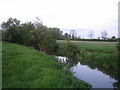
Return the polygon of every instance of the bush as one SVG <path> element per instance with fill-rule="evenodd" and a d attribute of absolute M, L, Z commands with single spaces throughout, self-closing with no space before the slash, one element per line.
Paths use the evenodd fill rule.
<path fill-rule="evenodd" d="M 67 56 L 69 58 L 74 58 L 72 57 L 76 58 L 77 58 L 77 57 L 80 53 L 78 47 L 72 43 L 68 42 L 67 43 L 61 44 L 61 46 L 59 48 L 59 53 L 64 56 Z"/>
<path fill-rule="evenodd" d="M 39 45 L 39 48 L 44 48 L 45 52 L 49 53 L 53 51 L 56 43 L 56 39 L 51 35 L 53 34 L 49 34 L 45 35 L 43 39 L 41 41 Z"/>

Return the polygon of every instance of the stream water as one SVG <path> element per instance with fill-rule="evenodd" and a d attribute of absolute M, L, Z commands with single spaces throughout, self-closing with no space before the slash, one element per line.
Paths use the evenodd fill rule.
<path fill-rule="evenodd" d="M 74 60 L 75 61 L 71 61 L 67 59 L 69 58 L 58 56 L 54 57 L 58 59 L 58 61 L 59 61 L 66 64 L 70 67 L 71 71 L 75 73 L 72 74 L 77 78 L 86 82 L 87 82 L 92 85 L 92 88 L 114 88 L 114 83 L 118 81 L 116 80 L 112 77 L 109 75 L 105 73 L 104 73 L 96 68 L 94 69 L 90 67 L 87 65 L 83 65 L 79 62 Z M 112 74 L 112 71 L 111 72 Z"/>

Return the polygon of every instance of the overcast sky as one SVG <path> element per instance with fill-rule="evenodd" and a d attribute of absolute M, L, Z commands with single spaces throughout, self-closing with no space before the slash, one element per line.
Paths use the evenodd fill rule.
<path fill-rule="evenodd" d="M 6 21 L 9 17 L 16 18 L 19 20 L 23 22 L 30 21 L 34 21 L 35 17 L 39 17 L 43 23 L 45 25 L 49 27 L 57 27 L 64 31 L 65 32 L 63 33 L 68 32 L 68 34 L 71 29 L 75 29 L 77 33 L 77 35 L 82 37 L 84 38 L 88 38 L 87 33 L 91 30 L 95 31 L 94 32 L 95 38 L 99 37 L 101 32 L 105 29 L 108 33 L 108 37 L 110 37 L 114 35 L 117 37 L 118 35 L 118 1 L 120 0 L 0 0 L 0 23 L 2 23 L 2 21 Z"/>

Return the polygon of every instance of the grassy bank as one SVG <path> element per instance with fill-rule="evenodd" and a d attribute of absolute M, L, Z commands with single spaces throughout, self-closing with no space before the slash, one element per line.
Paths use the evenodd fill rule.
<path fill-rule="evenodd" d="M 42 52 L 36 50 L 30 47 L 27 47 L 20 45 L 4 42 L 3 43 L 3 58 L 2 63 L 3 73 L 2 82 L 3 88 L 79 88 L 85 88 L 90 87 L 90 85 L 73 77 L 71 72 L 68 71 L 66 74 L 64 71 L 64 64 L 63 64 L 59 62 L 52 56 L 50 56 Z"/>
<path fill-rule="evenodd" d="M 107 69 L 114 70 L 112 71 L 116 70 L 117 66 L 117 61 L 118 57 L 117 50 L 117 42 L 103 42 L 87 41 L 69 41 L 75 44 L 77 47 L 78 45 L 78 47 L 80 51 L 80 55 L 78 59 L 81 60 L 81 63 L 84 62 L 87 64 L 88 63 L 92 63 L 90 64 L 97 66 L 95 67 L 99 66 L 103 67 Z M 67 41 L 62 40 L 64 41 L 61 40 L 56 42 L 60 43 L 64 43 Z"/>

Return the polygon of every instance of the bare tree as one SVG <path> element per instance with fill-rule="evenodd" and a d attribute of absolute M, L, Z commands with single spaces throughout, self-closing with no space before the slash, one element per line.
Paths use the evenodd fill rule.
<path fill-rule="evenodd" d="M 89 39 L 93 39 L 94 33 L 94 31 L 89 31 L 88 36 L 91 38 Z"/>
<path fill-rule="evenodd" d="M 105 29 L 102 33 L 101 31 L 101 37 L 102 39 L 106 39 L 108 34 L 106 30 Z"/>
<path fill-rule="evenodd" d="M 78 36 L 79 39 L 81 39 L 81 36 Z"/>
<path fill-rule="evenodd" d="M 74 30 L 70 30 L 70 34 L 72 39 L 74 39 L 76 36 L 76 31 Z"/>
<path fill-rule="evenodd" d="M 35 28 L 39 26 L 39 25 L 43 25 L 42 22 L 43 21 L 38 18 L 40 17 L 36 17 L 34 21 Z"/>
<path fill-rule="evenodd" d="M 100 40 L 100 37 L 98 37 L 98 40 Z"/>

